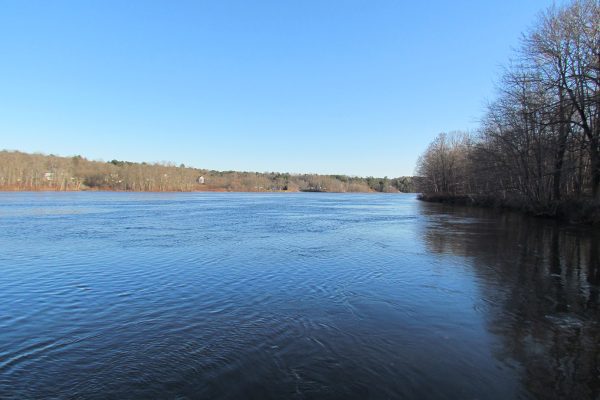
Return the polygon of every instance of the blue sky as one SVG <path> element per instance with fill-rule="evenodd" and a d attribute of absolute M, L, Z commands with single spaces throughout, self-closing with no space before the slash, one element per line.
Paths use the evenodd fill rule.
<path fill-rule="evenodd" d="M 518 43 L 521 33 L 533 25 L 537 13 L 550 5 L 551 1 L 534 0 L 474 1 L 330 1 L 326 0 L 254 1 L 48 1 L 0 0 L 0 148 L 65 155 L 80 154 L 94 160 L 170 161 L 207 169 L 335 173 L 365 176 L 392 176 L 412 175 L 417 157 L 438 132 L 476 128 L 487 100 L 494 96 L 494 80 Z"/>

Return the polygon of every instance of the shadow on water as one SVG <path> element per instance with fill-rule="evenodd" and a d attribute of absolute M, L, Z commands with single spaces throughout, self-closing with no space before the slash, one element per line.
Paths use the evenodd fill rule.
<path fill-rule="evenodd" d="M 425 225 L 423 235 L 427 249 L 434 253 L 444 253 L 471 259 L 482 297 L 478 303 L 485 317 L 488 331 L 500 338 L 501 346 L 496 355 L 498 359 L 520 370 L 521 382 L 527 392 L 537 398 L 597 399 L 600 394 L 600 232 L 591 229 L 562 225 L 554 221 L 527 217 L 513 213 L 498 213 L 489 210 L 446 206 L 437 204 L 422 203 L 419 207 L 431 222 Z"/>

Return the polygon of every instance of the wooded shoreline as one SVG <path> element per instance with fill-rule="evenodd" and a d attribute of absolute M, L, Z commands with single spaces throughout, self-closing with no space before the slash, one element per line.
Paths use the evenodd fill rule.
<path fill-rule="evenodd" d="M 101 188 L 62 189 L 50 188 L 23 189 L 19 188 L 12 188 L 1 187 L 0 193 L 45 193 L 52 193 L 63 192 L 67 193 L 86 192 L 90 192 L 125 193 L 285 193 L 325 193 L 348 194 L 356 193 L 365 194 L 376 194 L 380 193 L 391 194 L 397 193 L 412 194 L 419 195 L 415 192 L 402 192 L 398 191 L 382 192 L 373 190 L 365 191 L 344 192 L 304 190 L 229 190 L 218 188 L 207 188 L 188 190 L 168 190 L 156 191 L 152 190 L 139 191 L 119 189 Z"/>
<path fill-rule="evenodd" d="M 531 216 L 552 219 L 569 223 L 576 224 L 600 226 L 600 203 L 594 201 L 590 199 L 577 199 L 563 200 L 551 204 L 539 205 L 532 205 L 518 198 L 508 199 L 504 199 L 487 195 L 455 195 L 436 193 L 438 194 L 421 194 L 416 197 L 421 201 L 454 205 L 459 206 L 479 207 L 499 210 L 508 210 L 523 213 Z"/>
<path fill-rule="evenodd" d="M 499 80 L 497 97 L 489 103 L 478 129 L 472 132 L 452 132 L 439 134 L 422 155 L 417 164 L 416 186 L 423 200 L 521 210 L 529 214 L 581 222 L 598 223 L 600 219 L 600 26 L 600 3 L 596 0 L 574 0 L 564 5 L 551 7 L 540 15 L 533 28 L 523 35 L 521 46 L 515 52 Z"/>
<path fill-rule="evenodd" d="M 107 162 L 89 160 L 81 156 L 66 157 L 38 154 L 31 154 L 15 151 L 0 151 L 0 191 L 114 191 L 137 192 L 334 192 L 338 193 L 355 192 L 363 193 L 374 192 L 396 193 L 401 192 L 415 192 L 412 177 L 387 178 L 363 177 L 340 175 L 298 174 L 271 172 L 260 173 L 256 172 L 222 171 L 202 169 L 168 163 L 142 163 L 114 160 Z"/>

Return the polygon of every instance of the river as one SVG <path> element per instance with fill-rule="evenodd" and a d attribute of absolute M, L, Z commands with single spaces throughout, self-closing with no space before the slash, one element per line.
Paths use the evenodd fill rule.
<path fill-rule="evenodd" d="M 81 398 L 332 399 L 552 399 L 556 398 L 597 399 L 600 392 L 600 235 L 594 230 L 514 214 L 420 202 L 412 195 L 394 194 L 120 193 L 0 193 L 0 399 Z"/>

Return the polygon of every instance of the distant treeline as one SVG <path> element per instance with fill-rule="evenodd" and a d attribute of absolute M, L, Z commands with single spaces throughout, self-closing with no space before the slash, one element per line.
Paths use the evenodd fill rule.
<path fill-rule="evenodd" d="M 460 133 L 440 134 L 420 158 L 417 167 L 417 188 L 424 199 L 506 206 L 523 209 L 541 215 L 559 216 L 590 221 L 600 221 L 600 3 L 596 0 L 577 0 L 559 8 L 553 7 L 542 14 L 534 28 L 523 36 L 522 44 L 502 77 L 497 98 L 490 103 L 479 130 L 473 134 Z"/>
<path fill-rule="evenodd" d="M 182 164 L 178 166 L 166 163 L 138 163 L 114 160 L 107 162 L 89 160 L 80 156 L 62 157 L 53 155 L 31 154 L 14 151 L 0 151 L 0 190 L 49 190 L 66 191 L 89 190 L 142 191 L 301 191 L 326 192 L 415 192 L 411 177 L 390 178 L 356 177 L 337 175 L 237 172 L 231 171 L 213 171 L 188 167 Z"/>

